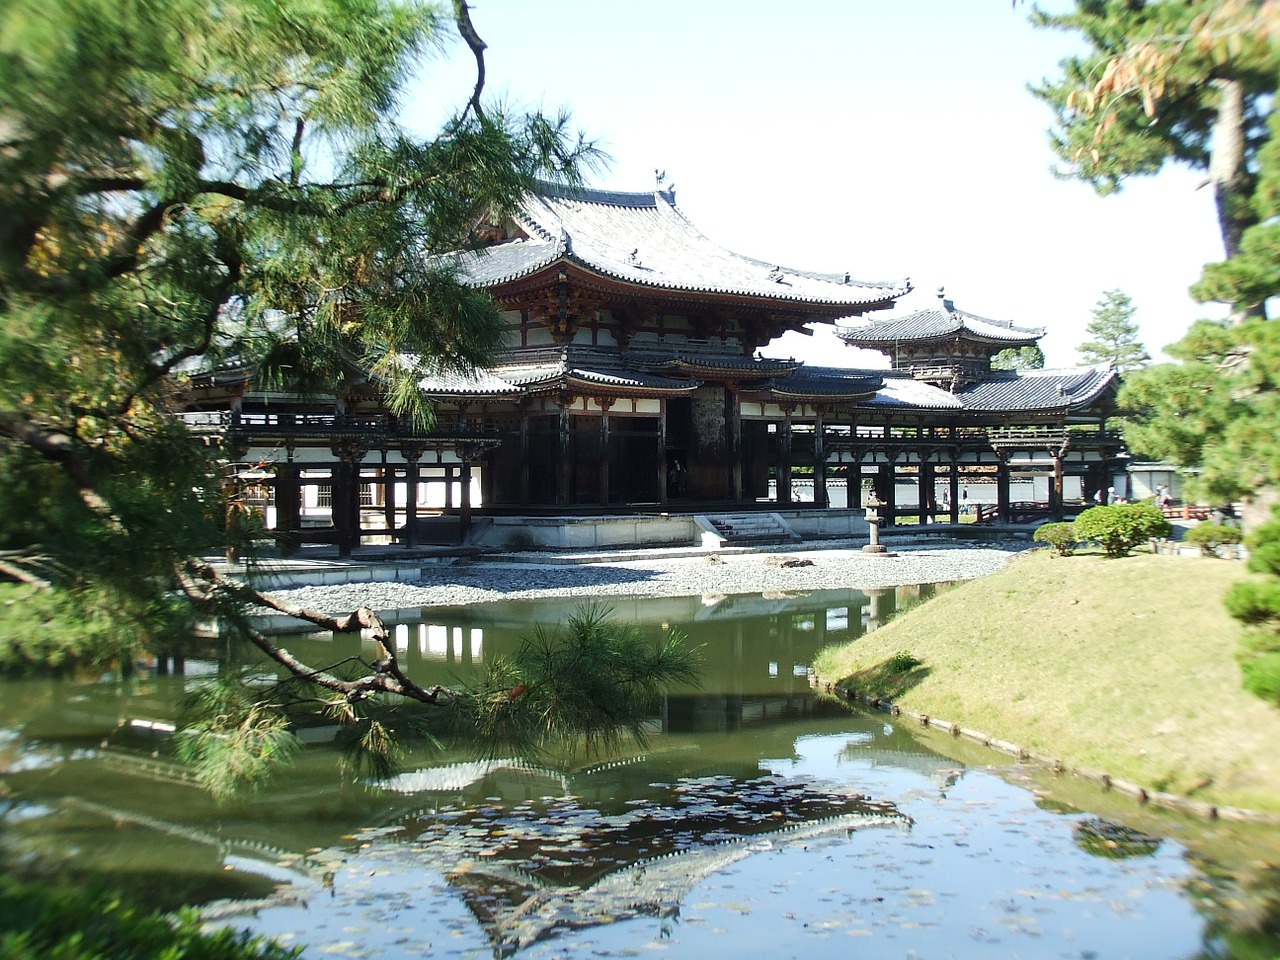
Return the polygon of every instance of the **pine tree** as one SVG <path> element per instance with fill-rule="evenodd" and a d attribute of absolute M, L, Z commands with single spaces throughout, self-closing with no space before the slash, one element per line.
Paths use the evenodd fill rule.
<path fill-rule="evenodd" d="M 994 370 L 1016 371 L 1020 370 L 1043 369 L 1045 365 L 1045 357 L 1041 348 L 1037 345 L 1029 345 L 1017 349 L 1009 348 L 999 351 L 992 359 L 990 367 Z"/>
<path fill-rule="evenodd" d="M 1139 329 L 1132 319 L 1136 310 L 1130 298 L 1119 289 L 1105 292 L 1092 311 L 1092 318 L 1085 330 L 1091 338 L 1076 348 L 1087 365 L 1107 363 L 1123 374 L 1142 367 L 1151 360 L 1138 338 Z"/>
<path fill-rule="evenodd" d="M 191 368 L 234 367 L 284 390 L 334 383 L 354 357 L 386 386 L 396 412 L 429 422 L 407 355 L 428 358 L 445 369 L 468 371 L 488 359 L 499 330 L 499 311 L 485 294 L 462 284 L 439 254 L 464 244 L 476 225 L 510 213 L 539 178 L 575 183 L 597 154 L 563 115 L 519 114 L 483 101 L 484 49 L 462 0 L 449 9 L 393 0 L 9 0 L 0 14 L 0 572 L 24 582 L 23 590 L 56 593 L 85 622 L 110 622 L 124 662 L 139 648 L 182 643 L 193 616 L 226 616 L 267 658 L 304 680 L 315 696 L 287 700 L 214 698 L 221 748 L 238 747 L 246 769 L 283 750 L 279 717 L 287 702 L 317 704 L 360 730 L 370 753 L 387 752 L 386 728 L 365 709 L 380 694 L 434 706 L 472 694 L 422 688 L 401 670 L 392 644 L 367 672 L 354 676 L 313 669 L 244 624 L 240 610 L 276 601 L 221 576 L 198 557 L 223 548 L 225 506 L 218 463 L 177 421 Z M 404 86 L 456 30 L 477 59 L 476 85 L 457 92 L 460 107 L 433 138 L 417 139 L 393 119 Z M 343 615 L 296 609 L 294 614 L 329 629 L 386 631 L 372 610 Z M 688 665 L 668 659 L 639 666 L 661 683 Z"/>
<path fill-rule="evenodd" d="M 1035 9 L 1031 20 L 1039 26 L 1078 33 L 1088 46 L 1088 53 L 1063 60 L 1061 79 L 1045 81 L 1032 92 L 1051 106 L 1057 116 L 1052 144 L 1065 165 L 1059 175 L 1088 182 L 1102 195 L 1118 190 L 1128 176 L 1155 174 L 1169 161 L 1204 171 L 1214 190 L 1225 253 L 1231 258 L 1239 251 L 1244 231 L 1259 221 L 1249 201 L 1256 186 L 1256 156 L 1265 134 L 1280 57 L 1275 35 L 1277 15 L 1248 0 L 1158 0 L 1136 3 L 1126 0 L 1079 0 L 1071 11 L 1054 15 Z"/>

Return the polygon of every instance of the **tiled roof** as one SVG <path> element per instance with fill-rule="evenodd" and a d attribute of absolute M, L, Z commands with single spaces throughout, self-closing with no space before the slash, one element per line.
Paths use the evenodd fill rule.
<path fill-rule="evenodd" d="M 966 410 L 999 412 L 1012 411 L 1062 410 L 1087 406 L 1118 382 L 1118 374 L 1107 365 L 1092 367 L 1057 370 L 993 371 L 990 378 L 972 384 L 958 391 L 957 396 Z"/>
<path fill-rule="evenodd" d="M 837 335 L 848 343 L 860 345 L 930 340 L 967 334 L 971 337 L 1011 345 L 1032 345 L 1045 334 L 1044 328 L 1022 328 L 1007 322 L 990 320 L 956 309 L 952 301 L 943 299 L 938 307 L 920 311 L 901 317 L 887 317 L 859 325 L 837 326 Z"/>
<path fill-rule="evenodd" d="M 962 410 L 961 401 L 951 393 L 910 376 L 884 372 L 884 386 L 865 403 L 867 407 L 890 410 L 901 409 Z"/>
<path fill-rule="evenodd" d="M 553 382 L 561 378 L 568 366 L 562 359 L 542 362 L 513 364 L 505 364 L 494 368 L 492 372 L 505 381 L 520 387 L 540 385 Z"/>
<path fill-rule="evenodd" d="M 677 291 L 748 296 L 786 302 L 831 305 L 849 309 L 851 313 L 889 301 L 910 291 L 910 281 L 868 282 L 786 268 L 730 252 L 704 237 L 678 210 L 671 192 L 634 193 L 588 190 L 573 191 L 548 185 L 527 199 L 519 219 L 530 238 L 504 243 L 481 252 L 458 254 L 462 275 L 475 285 L 492 286 L 532 274 L 562 258 L 628 283 Z"/>
<path fill-rule="evenodd" d="M 583 364 L 563 359 L 531 363 L 519 363 L 497 366 L 492 372 L 495 377 L 517 392 L 550 387 L 570 382 L 591 386 L 611 387 L 624 390 L 671 392 L 689 392 L 696 388 L 697 382 L 686 378 L 671 378 L 629 367 L 593 362 Z"/>
<path fill-rule="evenodd" d="M 734 372 L 738 372 L 761 377 L 775 375 L 786 375 L 803 367 L 803 361 L 775 359 L 771 358 L 757 358 L 750 356 L 696 356 L 687 354 L 676 356 L 670 364 L 678 369 Z"/>
<path fill-rule="evenodd" d="M 785 398 L 861 399 L 872 396 L 883 386 L 885 371 L 814 367 L 804 366 L 789 377 L 773 379 L 767 386 L 776 397 Z"/>
<path fill-rule="evenodd" d="M 590 369 L 574 367 L 566 371 L 566 379 L 594 385 L 613 386 L 618 388 L 670 392 L 690 392 L 697 388 L 697 382 L 687 379 L 675 379 L 633 370 L 609 369 Z"/>
<path fill-rule="evenodd" d="M 429 396 L 487 395 L 512 395 L 521 393 L 520 388 L 486 370 L 477 369 L 468 373 L 437 369 L 427 373 L 418 383 L 419 389 Z"/>

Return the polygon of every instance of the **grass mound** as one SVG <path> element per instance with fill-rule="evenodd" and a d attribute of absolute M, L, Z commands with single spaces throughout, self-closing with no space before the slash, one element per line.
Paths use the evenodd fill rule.
<path fill-rule="evenodd" d="M 1038 550 L 1015 559 L 1006 569 L 945 593 L 851 643 L 823 651 L 815 666 L 824 679 L 843 681 L 871 695 L 890 698 L 904 708 L 948 720 L 1061 759 L 1067 766 L 1094 769 L 1156 789 L 1225 805 L 1280 812 L 1280 711 L 1244 690 L 1236 654 L 1240 629 L 1223 608 L 1223 596 L 1232 583 L 1250 577 L 1239 564 L 1193 557 L 1142 555 L 1111 559 L 1093 553 L 1060 559 Z M 920 663 L 896 675 L 891 663 L 903 650 Z"/>

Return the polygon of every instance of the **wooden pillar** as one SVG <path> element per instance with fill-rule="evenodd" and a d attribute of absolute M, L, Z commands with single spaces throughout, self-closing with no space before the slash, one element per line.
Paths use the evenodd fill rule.
<path fill-rule="evenodd" d="M 397 468 L 387 463 L 387 453 L 385 449 L 381 452 L 383 477 L 382 476 L 384 525 L 390 533 L 394 533 L 396 510 L 395 498 L 396 478 Z"/>
<path fill-rule="evenodd" d="M 959 524 L 960 508 L 959 496 L 960 492 L 959 473 L 959 464 L 957 456 L 953 450 L 951 460 L 951 465 L 949 481 L 949 498 L 950 502 L 949 523 Z"/>
<path fill-rule="evenodd" d="M 667 441 L 667 401 L 665 397 L 659 399 L 659 419 L 657 435 L 658 455 L 658 498 L 660 503 L 665 505 L 669 499 L 668 480 Z"/>
<path fill-rule="evenodd" d="M 351 519 L 348 508 L 350 487 L 350 463 L 341 460 L 334 465 L 331 474 L 331 487 L 330 506 L 332 522 L 335 532 L 335 540 L 339 557 L 349 557 L 351 553 L 350 534 Z"/>
<path fill-rule="evenodd" d="M 569 506 L 572 502 L 572 488 L 573 466 L 571 458 L 571 418 L 568 398 L 562 398 L 559 403 L 558 458 L 556 501 L 558 506 Z"/>
<path fill-rule="evenodd" d="M 793 503 L 792 490 L 792 464 L 791 460 L 793 435 L 792 407 L 787 405 L 784 409 L 784 417 L 780 436 L 776 477 L 776 486 L 777 500 L 779 504 L 789 506 Z"/>
<path fill-rule="evenodd" d="M 518 497 L 520 505 L 528 505 L 530 494 L 530 464 L 529 460 L 530 446 L 530 439 L 529 432 L 530 428 L 527 401 L 521 400 L 519 408 L 519 472 Z"/>
<path fill-rule="evenodd" d="M 1011 523 L 1010 502 L 1010 470 L 1006 459 L 1002 456 L 998 462 L 997 485 L 997 510 L 999 522 L 1006 524 Z"/>
<path fill-rule="evenodd" d="M 276 531 L 281 534 L 291 534 L 300 529 L 301 502 L 300 489 L 300 468 L 291 462 L 277 466 L 275 481 Z"/>
<path fill-rule="evenodd" d="M 935 506 L 934 499 L 934 468 L 932 463 L 923 458 L 919 464 L 918 479 L 919 488 L 918 497 L 918 522 L 922 525 L 932 522 Z"/>
<path fill-rule="evenodd" d="M 821 409 L 815 409 L 814 440 L 814 505 L 823 508 L 829 506 L 827 490 L 826 456 L 823 413 Z"/>
<path fill-rule="evenodd" d="M 741 403 L 737 384 L 726 385 L 725 396 L 726 396 L 730 470 L 730 488 L 733 499 L 739 503 L 743 498 L 743 452 L 741 410 Z"/>
<path fill-rule="evenodd" d="M 890 452 L 888 463 L 880 467 L 879 478 L 884 492 L 879 496 L 884 505 L 880 509 L 880 514 L 883 518 L 883 525 L 895 526 L 897 509 L 896 500 L 896 452 Z"/>
<path fill-rule="evenodd" d="M 1051 519 L 1055 521 L 1061 521 L 1064 515 L 1063 500 L 1063 457 L 1056 453 L 1053 457 L 1053 473 L 1049 488 L 1049 504 Z"/>
<path fill-rule="evenodd" d="M 609 504 L 610 470 L 609 431 L 609 412 L 614 400 L 601 398 L 598 402 L 601 409 L 599 433 L 599 444 L 598 495 L 599 503 L 603 506 Z"/>
<path fill-rule="evenodd" d="M 855 509 L 862 507 L 862 467 L 863 452 L 858 441 L 858 433 L 856 410 L 850 420 L 851 464 L 846 474 L 846 508 Z"/>
<path fill-rule="evenodd" d="M 472 519 L 471 487 L 472 467 L 472 451 L 460 450 L 460 454 L 463 458 L 460 470 L 461 485 L 460 494 L 460 543 L 465 543 Z"/>
<path fill-rule="evenodd" d="M 337 539 L 338 554 L 342 558 L 350 557 L 353 547 L 358 546 L 360 541 L 360 514 L 359 497 L 360 465 L 368 449 L 357 440 L 344 439 L 334 443 L 330 450 L 339 458 L 332 472 L 331 508 Z"/>
<path fill-rule="evenodd" d="M 407 465 L 405 471 L 406 498 L 405 513 L 405 547 L 413 547 L 417 546 L 418 523 L 417 504 L 420 479 L 419 468 L 419 461 L 423 453 L 423 448 L 417 445 L 407 446 L 400 449 Z"/>

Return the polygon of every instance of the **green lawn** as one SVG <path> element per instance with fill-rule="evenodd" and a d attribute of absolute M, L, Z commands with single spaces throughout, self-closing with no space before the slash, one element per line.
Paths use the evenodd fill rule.
<path fill-rule="evenodd" d="M 1017 557 L 1006 569 L 949 591 L 852 643 L 823 651 L 816 668 L 826 681 L 848 680 L 864 691 L 879 680 L 900 707 L 966 726 L 1063 761 L 1069 767 L 1097 770 L 1152 788 L 1216 803 L 1280 813 L 1280 711 L 1243 690 L 1235 655 L 1239 629 L 1222 608 L 1221 598 L 1232 581 L 1248 576 L 1240 563 L 1191 557 L 1142 555 L 1113 560 L 1090 554 L 1059 559 L 1039 550 Z M 885 670 L 886 661 L 902 652 L 921 660 L 924 666 L 905 674 Z"/>

